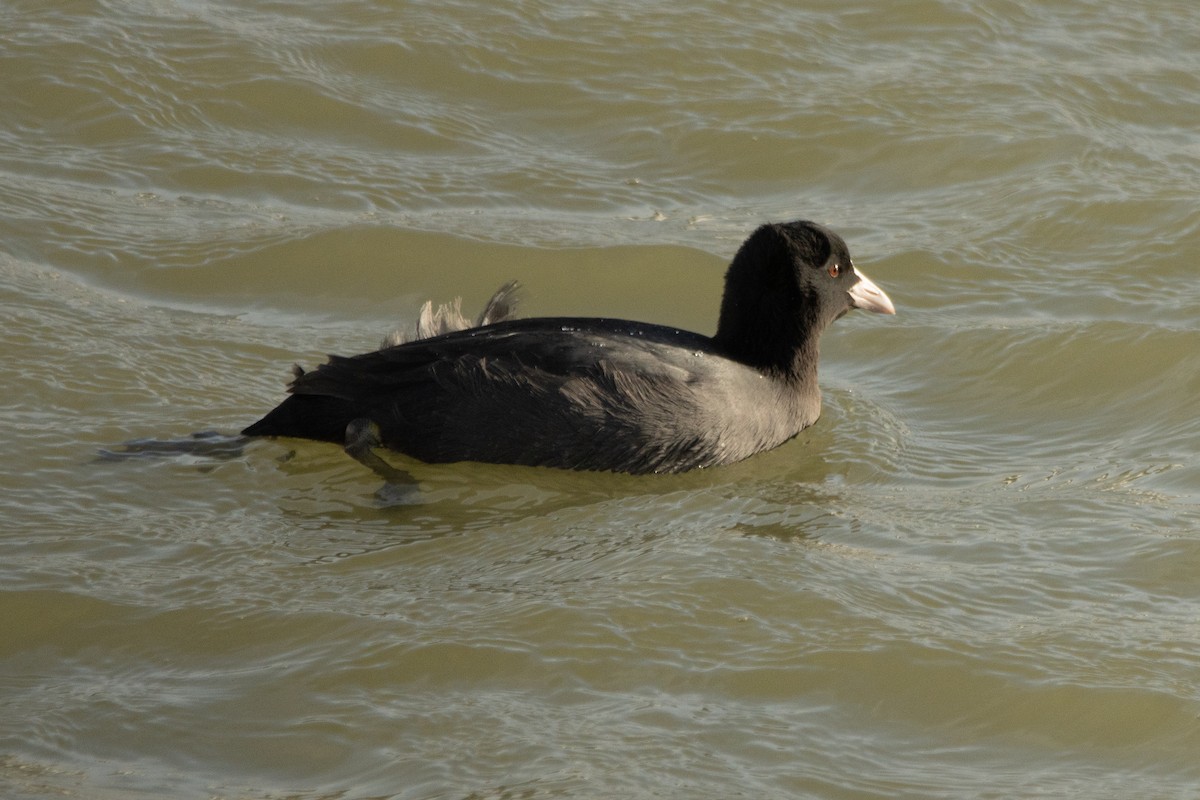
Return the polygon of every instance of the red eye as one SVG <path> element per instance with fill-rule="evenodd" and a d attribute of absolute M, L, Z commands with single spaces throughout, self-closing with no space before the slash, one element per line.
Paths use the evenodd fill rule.
<path fill-rule="evenodd" d="M 828 267 L 828 272 L 831 277 L 836 278 L 839 276 L 841 268 L 837 262 L 835 262 Z"/>

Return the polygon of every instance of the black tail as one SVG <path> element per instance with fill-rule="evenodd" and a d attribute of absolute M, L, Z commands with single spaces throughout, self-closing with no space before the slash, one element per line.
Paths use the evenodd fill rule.
<path fill-rule="evenodd" d="M 243 430 L 241 434 L 249 436 L 280 436 L 309 439 L 344 444 L 346 440 L 346 428 L 349 422 L 363 415 L 357 413 L 349 401 L 339 398 L 320 395 L 294 394 L 285 399 L 282 403 L 261 419 Z"/>

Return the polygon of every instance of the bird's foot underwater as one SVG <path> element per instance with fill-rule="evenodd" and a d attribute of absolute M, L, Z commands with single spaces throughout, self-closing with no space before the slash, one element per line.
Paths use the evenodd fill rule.
<path fill-rule="evenodd" d="M 229 461 L 243 456 L 247 445 L 257 437 L 224 433 L 210 430 L 193 433 L 185 437 L 168 439 L 150 438 L 131 439 L 118 445 L 97 449 L 95 462 L 106 462 L 187 457 L 219 461 Z M 384 481 L 384 485 L 376 492 L 376 497 L 387 505 L 410 504 L 418 497 L 418 482 L 406 472 L 391 465 L 375 451 L 383 447 L 378 425 L 369 419 L 359 418 L 347 425 L 344 451 L 357 461 L 367 467 Z M 294 456 L 293 451 L 281 460 L 287 460 Z"/>
<path fill-rule="evenodd" d="M 350 422 L 346 429 L 344 451 L 357 461 L 370 469 L 384 481 L 384 485 L 376 491 L 376 498 L 388 505 L 409 504 L 417 498 L 419 493 L 418 482 L 408 473 L 393 466 L 380 456 L 376 451 L 383 447 L 379 426 L 372 420 L 365 418 L 358 418 Z"/>
<path fill-rule="evenodd" d="M 186 437 L 175 439 L 164 439 L 146 438 L 129 440 L 111 448 L 100 448 L 97 452 L 97 461 L 120 461 L 132 459 L 163 458 L 178 456 L 192 456 L 222 460 L 229 460 L 243 456 L 245 445 L 253 438 L 238 434 L 225 434 L 212 430 L 193 433 Z"/>

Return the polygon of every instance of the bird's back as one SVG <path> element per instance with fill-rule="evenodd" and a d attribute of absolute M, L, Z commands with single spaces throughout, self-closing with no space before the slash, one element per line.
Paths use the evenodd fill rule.
<path fill-rule="evenodd" d="M 778 402 L 781 389 L 753 370 L 724 357 L 708 337 L 663 326 L 606 319 L 542 318 L 504 322 L 430 338 L 353 357 L 332 357 L 327 364 L 297 377 L 291 388 L 292 396 L 244 433 L 251 435 L 282 435 L 342 442 L 349 422 L 365 417 L 378 424 L 384 445 L 427 462 L 474 461 L 630 472 L 670 472 L 734 461 L 781 442 L 815 419 L 819 409 L 806 408 L 798 396 Z M 760 408 L 730 407 L 755 393 L 765 394 Z"/>

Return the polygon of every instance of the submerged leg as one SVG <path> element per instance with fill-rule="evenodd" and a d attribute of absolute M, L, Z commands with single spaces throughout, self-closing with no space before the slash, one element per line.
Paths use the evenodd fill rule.
<path fill-rule="evenodd" d="M 380 430 L 377 424 L 368 418 L 358 418 L 347 424 L 344 451 L 353 458 L 374 472 L 385 481 L 385 485 L 378 493 L 381 499 L 397 501 L 411 495 L 417 486 L 417 481 L 406 472 L 393 466 L 383 459 L 375 450 L 382 447 Z"/>
<path fill-rule="evenodd" d="M 201 431 L 179 439 L 159 439 L 147 438 L 130 440 L 111 448 L 100 448 L 97 453 L 97 461 L 116 461 L 130 459 L 181 456 L 193 456 L 226 460 L 240 457 L 251 437 L 235 434 L 223 434 L 216 431 Z"/>

